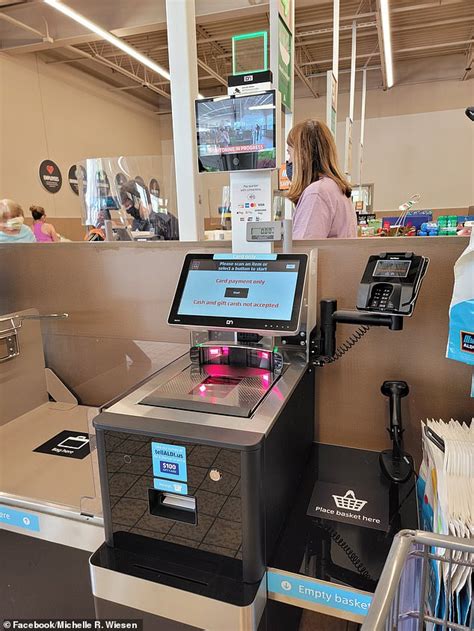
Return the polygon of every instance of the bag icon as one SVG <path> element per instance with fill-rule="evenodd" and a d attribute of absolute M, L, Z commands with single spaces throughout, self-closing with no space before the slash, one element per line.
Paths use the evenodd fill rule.
<path fill-rule="evenodd" d="M 367 500 L 361 500 L 356 498 L 354 493 L 352 490 L 348 490 L 344 496 L 333 495 L 334 500 L 338 508 L 345 509 L 358 512 L 367 504 Z"/>

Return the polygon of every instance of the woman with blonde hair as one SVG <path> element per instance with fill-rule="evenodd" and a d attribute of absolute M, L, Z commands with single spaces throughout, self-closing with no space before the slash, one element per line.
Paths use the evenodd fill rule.
<path fill-rule="evenodd" d="M 287 166 L 287 173 L 291 182 L 287 195 L 296 206 L 293 218 L 293 239 L 350 238 L 357 236 L 356 215 L 351 200 L 351 187 L 338 166 L 336 146 L 331 132 L 324 123 L 309 119 L 294 126 L 288 134 L 287 143 L 290 160 Z"/>
<path fill-rule="evenodd" d="M 24 215 L 23 210 L 17 202 L 9 199 L 2 199 L 0 202 L 0 243 L 16 243 L 20 242 L 35 243 L 35 238 L 30 228 L 24 224 Z"/>
<path fill-rule="evenodd" d="M 33 218 L 33 230 L 35 238 L 37 242 L 59 242 L 60 238 L 52 224 L 46 222 L 46 213 L 44 207 L 33 205 L 29 207 Z"/>

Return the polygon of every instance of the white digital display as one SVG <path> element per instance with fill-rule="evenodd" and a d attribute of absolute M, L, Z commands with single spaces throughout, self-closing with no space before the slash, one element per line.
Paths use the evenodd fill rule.
<path fill-rule="evenodd" d="M 407 278 L 411 264 L 411 260 L 379 260 L 376 265 L 375 269 L 373 273 L 373 277 L 386 277 Z"/>

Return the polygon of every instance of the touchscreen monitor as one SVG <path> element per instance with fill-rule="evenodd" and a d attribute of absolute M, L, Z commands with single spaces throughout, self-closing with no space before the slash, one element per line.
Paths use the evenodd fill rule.
<path fill-rule="evenodd" d="M 185 260 L 168 320 L 169 324 L 212 329 L 217 328 L 266 331 L 273 335 L 278 332 L 289 333 L 298 331 L 307 263 L 307 254 L 264 254 L 260 255 L 204 254 L 188 254 Z"/>
<path fill-rule="evenodd" d="M 274 90 L 252 95 L 196 100 L 196 111 L 197 135 L 199 172 L 213 172 L 275 168 L 276 164 L 275 123 L 276 111 Z"/>

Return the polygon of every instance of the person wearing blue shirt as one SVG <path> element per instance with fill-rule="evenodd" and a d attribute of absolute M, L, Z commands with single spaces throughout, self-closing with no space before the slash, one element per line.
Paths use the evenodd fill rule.
<path fill-rule="evenodd" d="M 12 200 L 3 198 L 0 202 L 0 244 L 5 243 L 35 243 L 36 240 L 32 231 L 28 226 L 24 225 L 24 215 L 23 210 L 19 204 Z"/>

